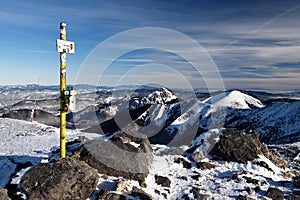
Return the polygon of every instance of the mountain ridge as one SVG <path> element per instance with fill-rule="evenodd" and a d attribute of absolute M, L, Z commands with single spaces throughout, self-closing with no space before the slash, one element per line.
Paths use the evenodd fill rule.
<path fill-rule="evenodd" d="M 172 91 L 167 88 L 147 91 L 144 87 L 141 91 L 141 97 L 135 92 L 133 97 L 120 98 L 116 96 L 108 97 L 113 94 L 104 91 L 93 93 L 86 93 L 84 89 L 83 92 L 78 94 L 78 103 L 83 105 L 76 106 L 81 109 L 68 115 L 68 121 L 73 124 L 73 127 L 91 132 L 96 132 L 103 133 L 100 127 L 104 123 L 109 125 L 108 120 L 113 121 L 114 115 L 118 112 L 126 113 L 130 109 L 130 115 L 121 115 L 126 117 L 126 121 L 135 123 L 157 143 L 164 142 L 165 144 L 190 131 L 197 135 L 212 128 L 220 128 L 225 127 L 243 130 L 255 129 L 261 134 L 261 138 L 264 142 L 271 143 L 276 143 L 293 141 L 293 138 L 299 139 L 297 130 L 300 130 L 299 119 L 299 100 L 284 100 L 280 99 L 274 100 L 273 95 L 270 101 L 263 100 L 264 106 L 260 100 L 242 92 L 234 90 L 224 93 L 220 92 L 216 93 L 217 98 L 214 96 L 202 100 L 196 99 L 181 99 Z M 18 118 L 18 108 L 23 116 L 30 116 L 30 108 L 25 114 L 24 107 L 31 103 L 22 104 L 17 103 L 25 101 L 14 99 L 11 104 L 7 104 L 8 97 L 6 91 L 3 95 L 4 101 L 0 103 L 2 107 L 0 115 Z M 52 115 L 49 119 L 57 119 L 57 112 L 54 111 L 59 105 L 41 104 L 39 100 L 39 109 L 47 111 L 51 111 Z M 47 92 L 43 92 L 41 97 L 43 102 L 47 101 Z M 27 101 L 33 101 L 27 92 L 24 92 Z M 50 92 L 48 97 L 52 100 L 56 93 Z M 20 95 L 16 98 L 22 99 L 22 91 L 17 92 L 13 93 Z M 144 105 L 149 105 L 143 109 L 135 110 Z M 207 103 L 214 98 L 219 101 Z M 42 121 L 47 124 L 44 117 L 40 116 Z M 116 127 L 111 130 L 120 130 Z M 106 102 L 107 97 L 111 103 Z M 34 119 L 39 121 L 39 116 Z M 122 117 L 117 118 L 122 122 Z M 87 105 L 94 101 L 93 105 Z M 122 92 L 119 94 L 123 95 L 126 93 Z M 114 123 L 113 126 L 119 126 Z M 93 101 L 92 97 L 96 97 Z M 53 103 L 57 102 L 57 98 Z M 226 97 L 229 101 L 225 101 Z M 54 124 L 49 121 L 49 124 Z M 11 112 L 15 114 L 8 114 Z"/>

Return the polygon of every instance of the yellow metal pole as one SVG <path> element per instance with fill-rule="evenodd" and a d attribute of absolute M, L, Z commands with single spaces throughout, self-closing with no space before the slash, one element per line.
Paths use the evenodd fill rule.
<path fill-rule="evenodd" d="M 60 55 L 60 152 L 61 158 L 65 158 L 66 156 L 66 116 L 67 112 L 65 109 L 64 96 L 64 92 L 66 89 L 66 52 L 61 52 Z M 60 39 L 66 41 L 66 23 L 62 22 L 60 24 Z"/>

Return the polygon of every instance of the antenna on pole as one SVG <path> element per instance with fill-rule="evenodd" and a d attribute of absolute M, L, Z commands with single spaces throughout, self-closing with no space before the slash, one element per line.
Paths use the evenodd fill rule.
<path fill-rule="evenodd" d="M 31 113 L 31 121 L 32 123 L 34 118 L 34 114 L 37 104 L 37 98 L 39 89 L 40 79 L 38 79 L 37 89 L 36 90 L 35 97 L 34 106 Z"/>

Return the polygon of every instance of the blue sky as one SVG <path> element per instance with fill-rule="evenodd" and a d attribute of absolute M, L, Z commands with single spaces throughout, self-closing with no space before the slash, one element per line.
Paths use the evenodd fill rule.
<path fill-rule="evenodd" d="M 161 49 L 133 49 L 111 62 L 110 66 L 102 66 L 102 62 L 88 62 L 95 56 L 99 59 L 103 55 L 97 55 L 97 46 L 117 34 L 133 29 L 147 27 L 157 27 L 179 32 L 198 42 L 203 48 L 207 54 L 204 59 L 203 55 L 192 54 L 194 50 L 186 46 L 184 41 L 180 41 L 176 38 L 166 35 L 169 43 L 180 45 L 194 57 L 188 57 L 194 61 L 204 60 L 209 56 L 220 74 L 226 88 L 257 88 L 290 90 L 299 88 L 300 78 L 300 2 L 291 0 L 253 1 L 222 1 L 208 0 L 186 1 L 146 1 L 140 0 L 84 1 L 74 0 L 70 1 L 6 0 L 0 0 L 0 31 L 1 43 L 0 47 L 1 79 L 0 85 L 32 84 L 37 83 L 39 79 L 41 85 L 59 85 L 59 55 L 56 51 L 55 43 L 59 35 L 59 24 L 62 20 L 67 23 L 67 39 L 76 42 L 76 54 L 67 55 L 67 78 L 69 84 L 78 83 L 95 83 L 109 85 L 120 83 L 137 84 L 146 80 L 153 83 L 166 84 L 170 87 L 185 87 L 190 84 L 194 87 L 208 87 L 207 83 L 199 73 L 191 65 L 191 61 L 183 58 L 173 52 L 168 52 Z M 88 77 L 78 79 L 87 63 L 93 65 L 94 69 L 105 68 L 105 74 L 93 73 L 95 80 L 91 81 Z M 156 36 L 150 38 L 155 42 Z M 116 48 L 122 48 L 115 43 Z"/>

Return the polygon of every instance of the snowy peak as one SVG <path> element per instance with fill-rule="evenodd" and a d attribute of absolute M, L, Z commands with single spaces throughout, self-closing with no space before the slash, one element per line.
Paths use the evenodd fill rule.
<path fill-rule="evenodd" d="M 141 100 L 141 104 L 170 104 L 178 101 L 178 99 L 176 95 L 175 95 L 169 90 L 165 88 L 160 88 L 159 90 L 155 91 L 147 96 L 148 97 L 143 97 Z"/>
<path fill-rule="evenodd" d="M 261 101 L 249 95 L 248 95 L 236 90 L 234 90 L 232 91 L 218 94 L 207 99 L 202 102 L 210 104 L 217 106 L 218 107 L 227 107 L 237 109 L 249 109 L 254 107 L 257 108 L 261 108 L 265 106 L 261 103 Z"/>

